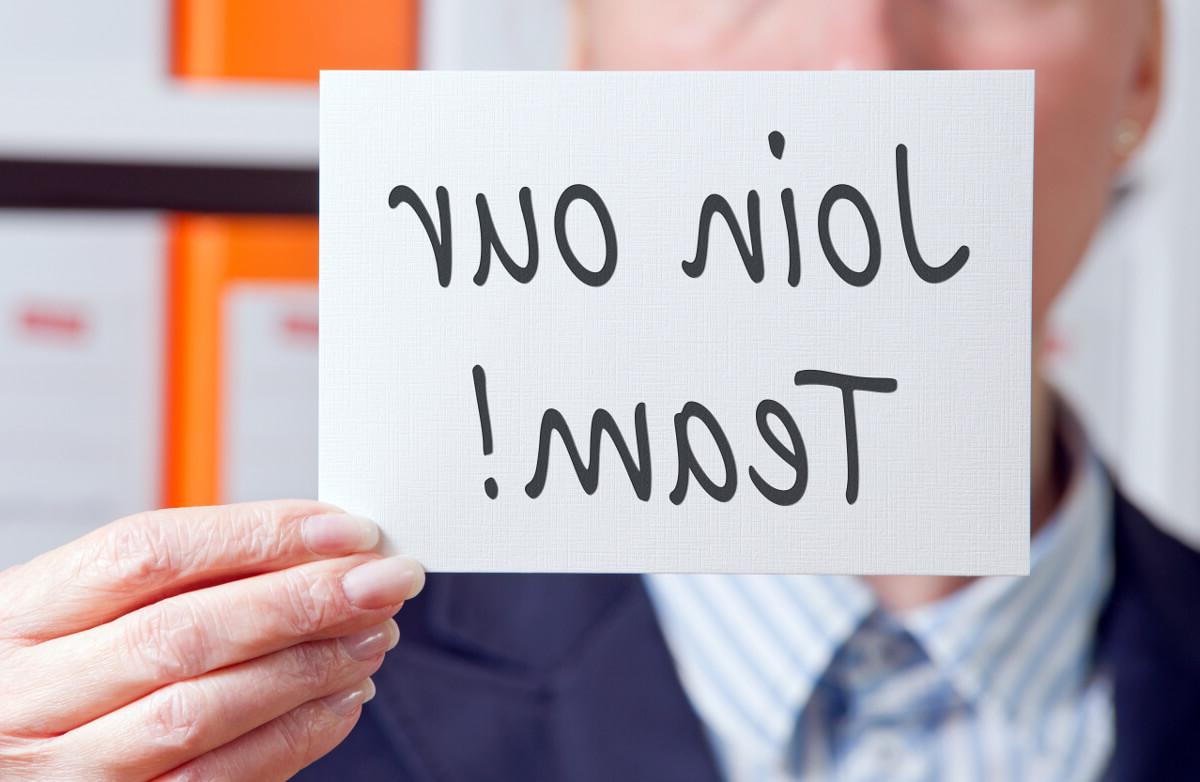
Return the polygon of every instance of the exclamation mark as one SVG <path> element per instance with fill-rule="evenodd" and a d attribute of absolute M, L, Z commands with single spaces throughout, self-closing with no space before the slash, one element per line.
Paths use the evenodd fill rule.
<path fill-rule="evenodd" d="M 493 452 L 492 431 L 488 403 L 485 372 L 480 365 L 475 365 L 472 371 L 481 427 L 484 455 L 489 455 Z M 485 492 L 490 499 L 495 499 L 498 494 L 498 486 L 494 478 L 488 477 L 484 482 Z"/>

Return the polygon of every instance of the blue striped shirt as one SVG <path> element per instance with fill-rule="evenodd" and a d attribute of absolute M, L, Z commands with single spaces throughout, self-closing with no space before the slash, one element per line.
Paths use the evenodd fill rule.
<path fill-rule="evenodd" d="M 708 732 L 716 756 L 731 782 L 836 778 L 847 780 L 1095 780 L 1104 773 L 1113 747 L 1113 714 L 1109 677 L 1093 660 L 1093 633 L 1112 580 L 1111 501 L 1105 474 L 1093 455 L 1084 456 L 1057 514 L 1032 540 L 1030 576 L 980 578 L 937 603 L 897 615 L 880 608 L 866 584 L 849 576 L 652 575 L 645 578 L 685 691 Z"/>

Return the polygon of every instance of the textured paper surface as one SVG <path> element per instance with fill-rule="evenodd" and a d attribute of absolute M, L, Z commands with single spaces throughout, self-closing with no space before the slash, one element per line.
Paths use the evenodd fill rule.
<path fill-rule="evenodd" d="M 326 72 L 321 83 L 320 497 L 381 522 L 389 546 L 442 571 L 671 571 L 1015 574 L 1028 568 L 1029 433 L 1033 78 L 1030 72 L 822 73 L 454 73 Z M 544 490 L 534 499 L 525 490 L 535 473 L 544 412 L 559 409 L 587 461 L 593 411 L 608 409 L 636 457 L 634 410 L 645 403 L 651 471 L 651 496 L 639 500 L 611 440 L 602 440 L 596 493 L 586 493 L 557 434 L 550 441 Z M 569 271 L 556 244 L 555 207 L 565 187 L 583 183 L 600 193 L 614 223 L 618 262 L 610 282 L 586 286 Z M 845 182 L 862 192 L 878 225 L 882 257 L 875 280 L 862 288 L 845 283 L 826 259 L 818 233 L 818 209 L 829 188 Z M 720 423 L 736 462 L 737 492 L 725 503 L 711 498 L 693 476 L 682 504 L 670 501 L 678 470 L 674 416 L 691 400 L 703 404 Z M 707 269 L 696 279 L 681 264 L 695 255 L 701 205 L 711 193 L 723 194 L 744 230 L 749 189 L 760 194 L 764 279 L 752 282 L 722 217 L 712 220 Z M 804 496 L 789 507 L 771 503 L 754 487 L 749 469 L 774 486 L 790 486 L 796 475 L 758 432 L 755 408 L 768 398 L 786 407 L 803 439 L 809 473 Z M 530 187 L 540 251 L 538 272 L 528 284 L 516 283 L 493 254 L 486 284 L 473 283 L 481 250 L 475 195 L 485 193 L 501 240 L 520 265 L 527 259 L 518 192 Z M 855 394 L 860 469 L 858 498 L 847 502 L 847 448 L 841 392 L 832 388 L 795 386 L 793 375 L 808 369 L 896 379 L 896 392 Z M 906 145 L 915 237 L 929 265 L 942 265 L 962 244 L 971 248 L 967 265 L 945 283 L 923 282 L 909 261 L 901 229 L 896 145 Z M 452 220 L 453 267 L 448 287 L 441 286 L 427 233 L 409 205 L 388 206 L 396 186 L 412 187 L 439 226 L 435 188 L 446 187 Z M 869 249 L 859 211 L 843 200 L 829 214 L 829 238 L 850 269 L 863 270 Z M 599 269 L 606 250 L 596 217 L 586 204 L 574 202 L 562 226 L 582 265 Z M 688 430 L 697 459 L 716 483 L 726 479 L 713 438 L 693 420 Z M 802 278 L 788 285 L 788 237 L 780 193 L 793 190 Z M 472 367 L 486 370 L 493 450 L 485 455 Z M 787 139 L 780 160 L 768 148 L 772 130 Z M 483 488 L 490 477 L 499 488 L 495 500 Z"/>

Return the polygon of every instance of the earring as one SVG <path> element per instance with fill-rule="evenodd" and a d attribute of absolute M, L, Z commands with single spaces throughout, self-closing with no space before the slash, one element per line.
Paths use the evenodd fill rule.
<path fill-rule="evenodd" d="M 1133 152 L 1141 138 L 1142 128 L 1136 120 L 1125 118 L 1118 123 L 1114 136 L 1114 150 L 1119 157 L 1125 157 Z"/>

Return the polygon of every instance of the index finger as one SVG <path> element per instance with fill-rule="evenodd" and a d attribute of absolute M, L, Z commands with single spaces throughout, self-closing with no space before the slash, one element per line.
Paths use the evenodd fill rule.
<path fill-rule="evenodd" d="M 158 510 L 123 518 L 18 567 L 0 573 L 0 637 L 43 640 L 97 626 L 137 608 L 188 589 L 278 569 L 321 558 L 367 551 L 376 546 L 379 536 L 376 524 L 323 503 L 303 500 L 283 500 L 219 506 Z"/>

